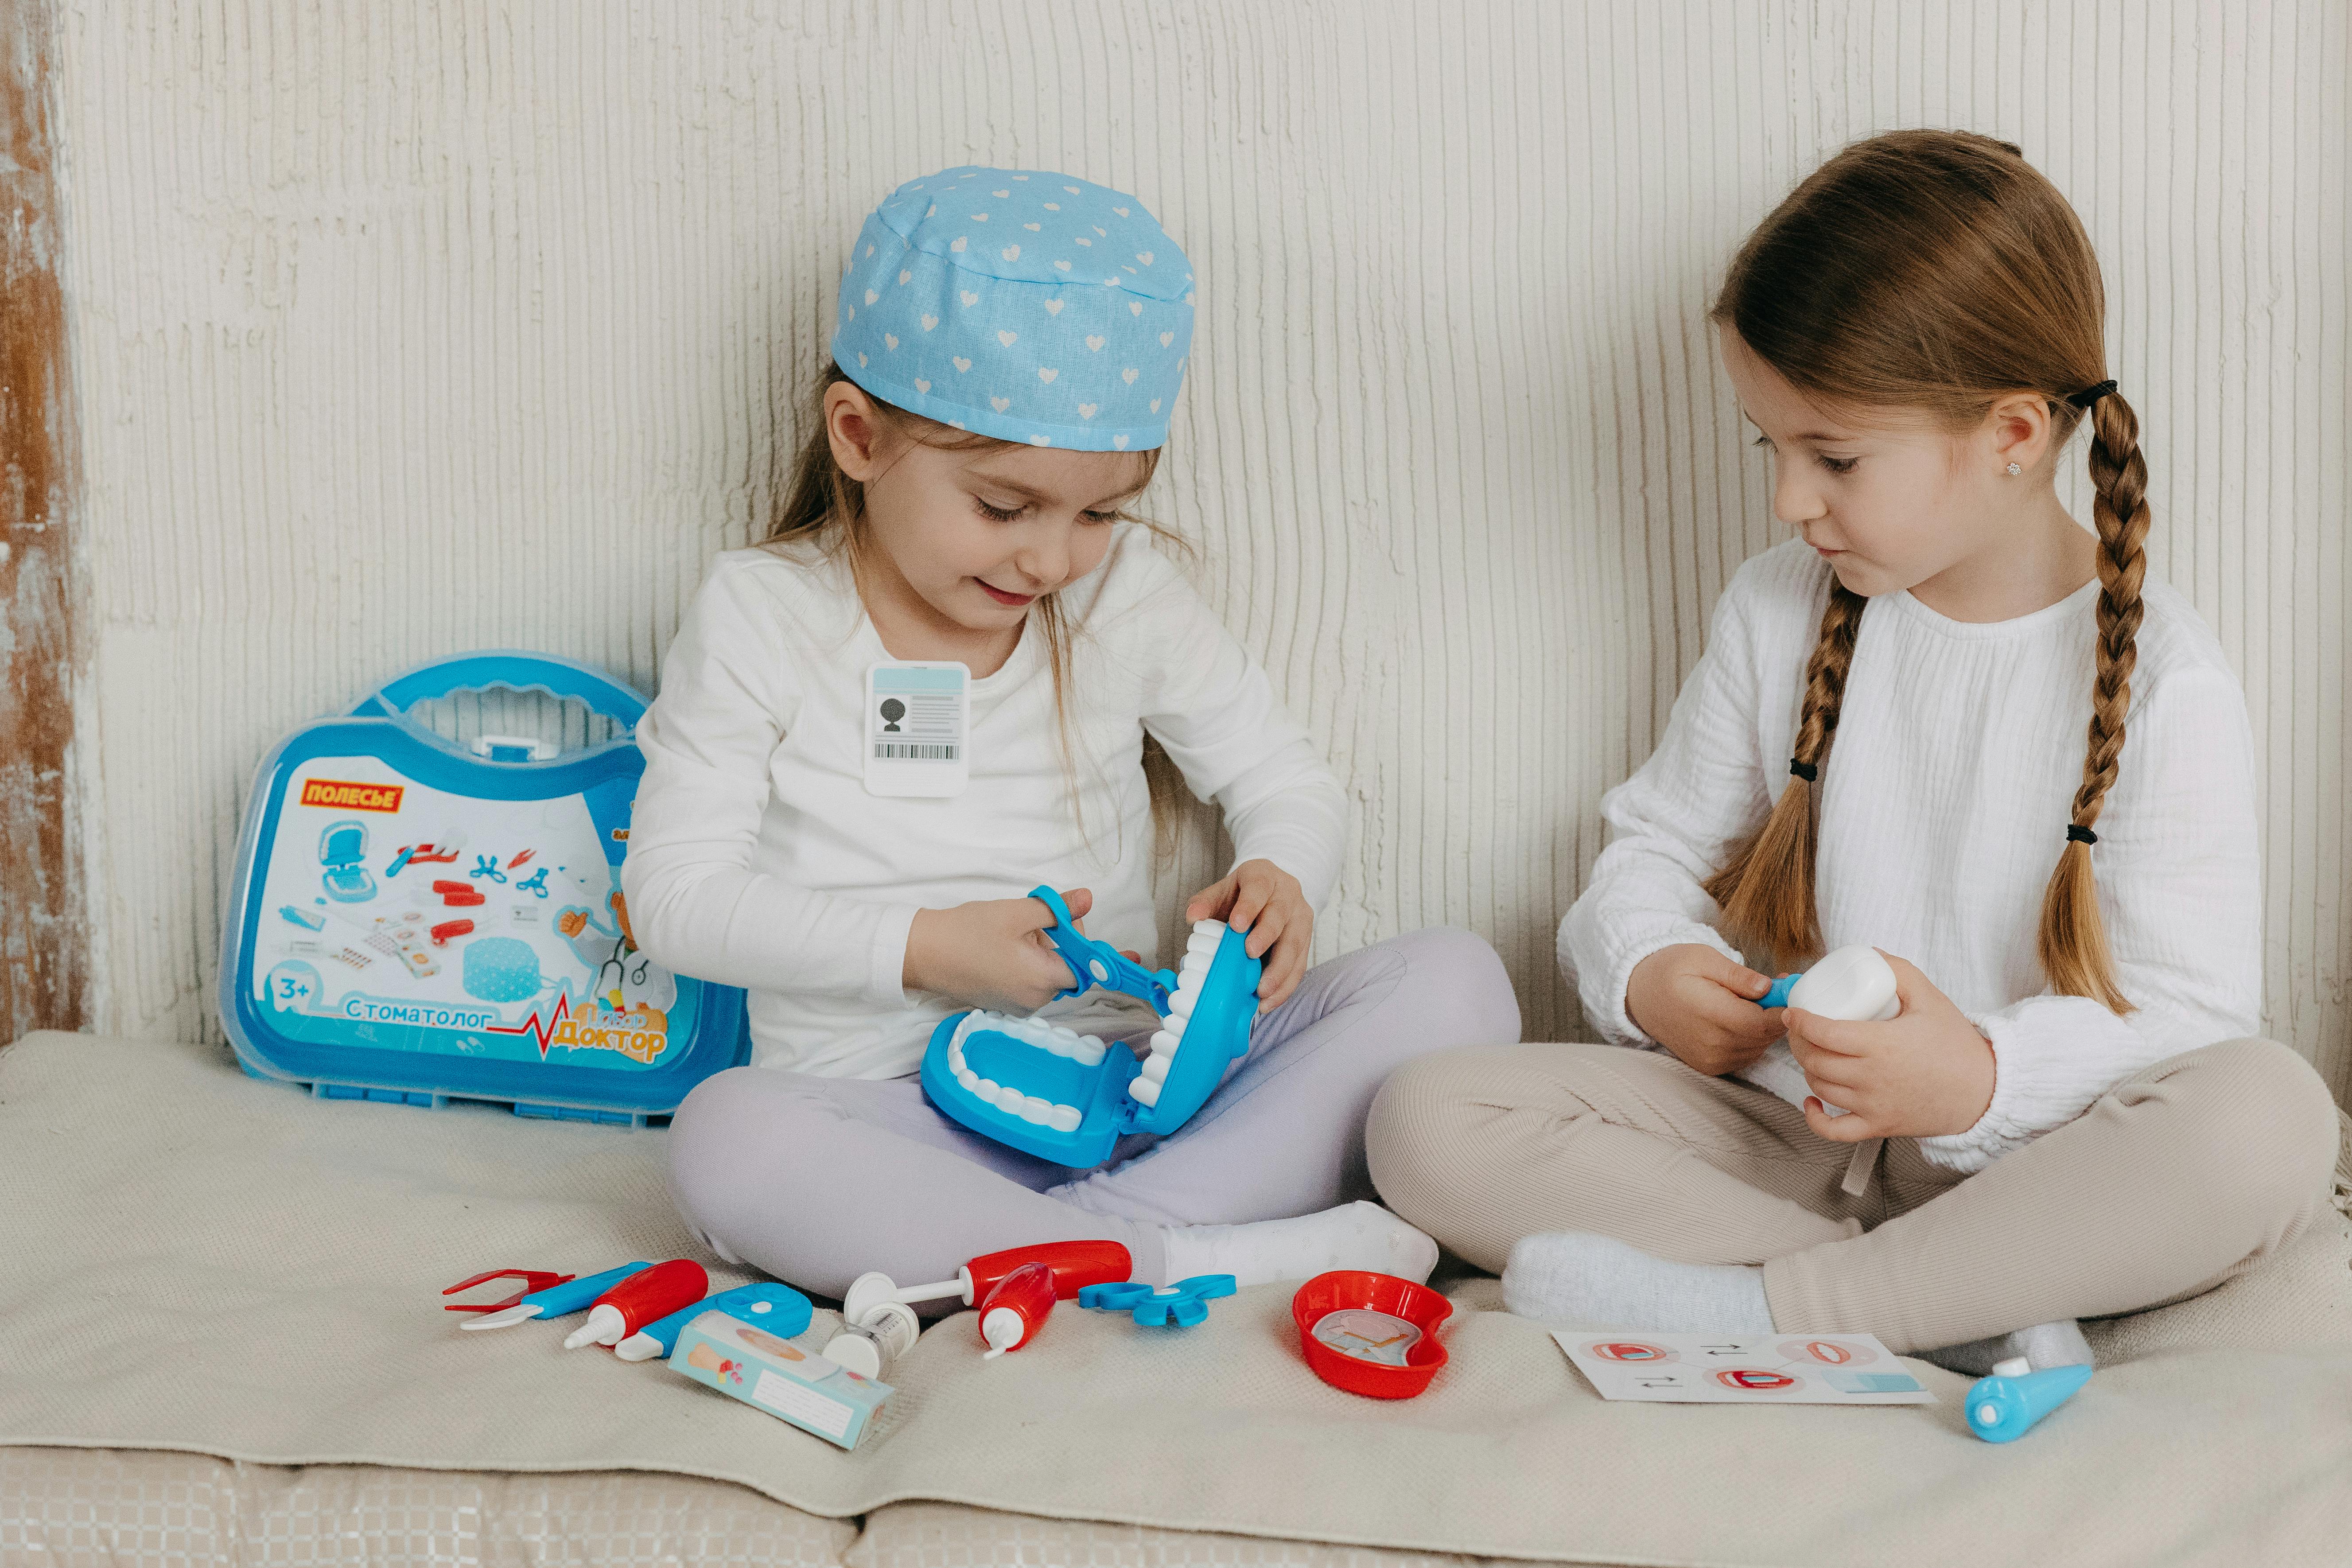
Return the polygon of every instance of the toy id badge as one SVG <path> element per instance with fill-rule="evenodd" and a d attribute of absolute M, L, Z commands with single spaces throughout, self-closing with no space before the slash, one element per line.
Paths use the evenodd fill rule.
<path fill-rule="evenodd" d="M 866 671 L 863 727 L 864 778 L 868 794 L 884 796 L 944 797 L 961 794 L 969 782 L 970 671 L 961 662 L 910 661 L 877 663 Z"/>

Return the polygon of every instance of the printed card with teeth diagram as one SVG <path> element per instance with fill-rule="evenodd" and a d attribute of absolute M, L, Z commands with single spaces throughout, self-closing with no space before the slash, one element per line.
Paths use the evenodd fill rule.
<path fill-rule="evenodd" d="M 1553 1334 L 1555 1341 L 1603 1398 L 1613 1401 L 1746 1404 L 1920 1405 L 1937 1401 L 1875 1337 L 1857 1334 L 1739 1336 L 1645 1332 Z"/>

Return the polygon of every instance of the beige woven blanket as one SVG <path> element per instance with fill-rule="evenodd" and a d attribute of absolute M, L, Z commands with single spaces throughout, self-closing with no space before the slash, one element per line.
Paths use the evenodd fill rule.
<path fill-rule="evenodd" d="M 1966 1434 L 1958 1400 L 1965 1381 L 1914 1362 L 1942 1404 L 1882 1410 L 1606 1405 L 1539 1328 L 1491 1309 L 1492 1288 L 1473 1290 L 1449 1339 L 1453 1364 L 1423 1398 L 1392 1405 L 1357 1399 L 1317 1383 L 1298 1359 L 1280 1287 L 1218 1303 L 1204 1328 L 1173 1334 L 1066 1309 L 1024 1353 L 982 1364 L 966 1316 L 937 1327 L 894 1372 L 898 1392 L 861 1448 L 846 1454 L 653 1364 L 562 1351 L 551 1327 L 458 1334 L 436 1292 L 478 1268 L 516 1264 L 582 1270 L 689 1250 L 660 1187 L 662 1134 L 520 1121 L 498 1110 L 325 1102 L 246 1078 L 215 1048 L 38 1034 L 0 1057 L 0 1443 L 184 1449 L 272 1463 L 362 1462 L 462 1470 L 649 1469 L 732 1480 L 823 1516 L 860 1515 L 895 1500 L 930 1499 L 1039 1515 L 1486 1555 L 1629 1563 L 1777 1564 L 2340 1561 L 2352 1537 L 2352 1285 L 2341 1226 L 2222 1291 L 2100 1331 L 2107 1364 L 2072 1404 L 2020 1443 L 1996 1448 Z"/>

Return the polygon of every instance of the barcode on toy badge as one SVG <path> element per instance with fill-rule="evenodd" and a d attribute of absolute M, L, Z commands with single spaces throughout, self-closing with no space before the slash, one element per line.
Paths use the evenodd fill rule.
<path fill-rule="evenodd" d="M 960 794 L 969 780 L 970 672 L 961 662 L 907 661 L 876 664 L 867 670 L 863 728 L 865 783 L 871 795 L 901 796 L 945 796 Z"/>

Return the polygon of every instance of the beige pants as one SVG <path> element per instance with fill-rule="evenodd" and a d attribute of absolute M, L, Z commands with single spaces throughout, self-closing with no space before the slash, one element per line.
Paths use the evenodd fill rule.
<path fill-rule="evenodd" d="M 1889 1139 L 1867 1169 L 1847 1181 L 1854 1148 L 1814 1135 L 1797 1109 L 1740 1080 L 1703 1076 L 1668 1055 L 1601 1045 L 1527 1045 L 1449 1050 L 1411 1062 L 1390 1079 L 1375 1101 L 1367 1131 L 1370 1171 L 1388 1205 L 1471 1263 L 1498 1272 L 1519 1237 L 1556 1230 L 1601 1233 L 1679 1261 L 1761 1264 L 1774 1322 L 1783 1332 L 1872 1331 L 1899 1352 L 1947 1346 L 2054 1320 L 2118 1314 L 2186 1298 L 2211 1288 L 2276 1251 L 2325 1208 L 2338 1133 L 2332 1099 L 2313 1068 L 2287 1047 L 2264 1040 L 2238 1040 L 2174 1057 L 2116 1086 L 2075 1121 L 1966 1178 L 1927 1163 L 1913 1139 Z"/>

